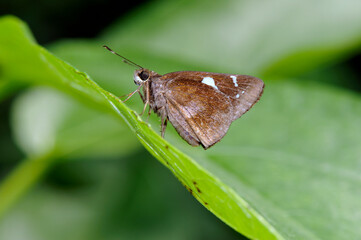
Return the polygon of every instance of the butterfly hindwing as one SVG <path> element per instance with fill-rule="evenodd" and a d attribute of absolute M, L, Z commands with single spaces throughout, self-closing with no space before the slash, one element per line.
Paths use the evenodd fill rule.
<path fill-rule="evenodd" d="M 168 117 L 169 120 L 172 124 L 180 136 L 190 144 L 190 145 L 195 146 L 199 146 L 200 142 L 200 141 L 191 127 L 184 117 L 182 113 L 177 107 L 179 107 L 172 99 L 168 99 L 167 109 Z"/>
<path fill-rule="evenodd" d="M 169 119 L 173 125 L 172 116 L 176 110 L 182 118 L 185 123 L 183 128 L 188 128 L 193 132 L 189 134 L 195 136 L 203 146 L 204 148 L 208 148 L 220 140 L 226 133 L 232 121 L 232 118 L 228 117 L 233 115 L 233 108 L 229 98 L 219 91 L 215 92 L 213 88 L 199 81 L 195 81 L 187 79 L 177 79 L 168 81 L 165 95 L 168 105 L 171 105 L 173 109 L 168 112 Z"/>

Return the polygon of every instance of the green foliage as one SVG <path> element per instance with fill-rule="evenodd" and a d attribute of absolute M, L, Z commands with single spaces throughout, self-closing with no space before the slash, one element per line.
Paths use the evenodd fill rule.
<path fill-rule="evenodd" d="M 38 70 L 36 63 L 30 72 L 21 71 L 22 76 L 17 77 L 35 83 L 46 84 L 63 89 L 69 93 L 80 96 L 89 103 L 100 105 L 107 111 L 111 111 L 127 123 L 147 149 L 160 161 L 167 166 L 197 199 L 214 213 L 237 229 L 251 229 L 251 225 L 269 238 L 274 234 L 269 231 L 270 226 L 265 226 L 262 218 L 255 212 L 238 196 L 234 192 L 205 170 L 194 161 L 166 142 L 146 124 L 139 119 L 133 111 L 129 109 L 115 97 L 111 93 L 107 92 L 91 81 L 89 77 L 54 57 L 38 46 L 32 44 L 31 54 L 27 55 L 26 61 L 28 66 L 38 62 Z M 49 124 L 40 120 L 44 117 L 36 110 L 39 106 L 45 110 L 40 104 L 36 104 L 37 98 L 32 101 L 24 100 L 19 110 L 20 117 L 15 118 L 19 120 L 25 120 L 18 127 L 21 141 L 27 141 L 27 145 L 33 152 L 28 152 L 36 156 L 52 153 L 56 156 L 64 153 L 59 150 L 51 130 L 46 129 L 42 126 L 48 126 L 52 129 L 58 124 L 51 118 L 56 117 L 52 111 L 47 111 L 51 116 Z M 17 186 L 22 186 L 18 182 L 16 177 L 14 177 L 5 182 L 2 196 L 3 206 L 6 206 L 6 201 L 9 191 L 16 191 Z M 12 76 L 18 74 L 6 65 L 14 65 L 17 61 L 11 61 L 10 53 L 6 54 L 6 50 L 15 49 L 7 44 L 3 56 L 10 60 L 6 64 L 3 69 L 10 69 L 9 72 L 5 72 L 5 76 Z M 42 98 L 41 102 L 45 102 L 55 109 L 57 114 L 64 115 L 57 111 L 62 109 L 56 101 Z M 20 26 L 15 19 L 7 18 L 2 20 L 2 25 Z M 41 136 L 41 143 L 36 143 L 32 137 L 35 133 Z M 34 122 L 40 124 L 46 135 L 40 134 Z M 26 36 L 19 30 L 17 36 L 24 35 L 22 42 L 26 42 Z M 15 176 L 24 176 L 23 170 L 18 172 Z M 38 71 L 36 78 L 32 78 L 32 72 Z M 49 81 L 47 73 L 54 71 Z M 221 204 L 227 198 L 228 206 Z M 12 38 L 12 34 L 5 34 L 8 39 Z M 22 52 L 21 48 L 17 48 L 19 56 Z M 15 60 L 16 55 L 12 50 L 11 54 Z M 18 184 L 13 189 L 9 188 L 14 184 Z M 31 114 L 26 113 L 31 107 Z M 36 164 L 39 160 L 31 160 Z M 21 45 L 15 41 L 11 43 Z M 38 118 L 32 120 L 28 118 Z"/>
<path fill-rule="evenodd" d="M 0 189 L 0 212 L 4 211 L 60 158 L 89 158 L 96 156 L 126 156 L 139 150 L 134 134 L 148 151 L 174 174 L 201 204 L 237 231 L 252 239 L 356 239 L 361 233 L 358 224 L 360 219 L 354 211 L 361 208 L 359 182 L 360 131 L 361 99 L 356 94 L 317 83 L 324 80 L 303 81 L 299 75 L 343 59 L 361 44 L 361 9 L 357 0 L 344 3 L 329 0 L 326 11 L 323 4 L 307 1 L 296 3 L 287 1 L 277 2 L 223 1 L 221 5 L 207 1 L 169 1 L 143 9 L 128 18 L 128 22 L 116 24 L 95 41 L 70 41 L 56 43 L 48 48 L 56 55 L 75 66 L 78 70 L 36 45 L 28 31 L 19 20 L 11 17 L 3 18 L 0 23 L 0 82 L 0 89 L 16 89 L 31 85 L 48 85 L 73 96 L 73 100 L 43 87 L 30 90 L 20 97 L 14 106 L 13 117 L 14 132 L 18 143 L 31 159 L 26 161 L 4 181 Z M 262 77 L 266 83 L 265 94 L 253 110 L 231 125 L 230 131 L 222 141 L 207 151 L 189 146 L 169 127 L 165 141 L 114 95 L 123 95 L 133 89 L 129 67 L 118 62 L 116 58 L 100 47 L 107 44 L 139 64 L 163 73 L 178 70 L 203 70 L 236 73 L 252 73 Z M 130 105 L 140 111 L 140 100 Z M 158 122 L 153 118 L 150 122 L 158 129 Z M 41 168 L 33 167 L 40 163 L 47 163 Z M 9 91 L 0 91 L 5 97 Z"/>

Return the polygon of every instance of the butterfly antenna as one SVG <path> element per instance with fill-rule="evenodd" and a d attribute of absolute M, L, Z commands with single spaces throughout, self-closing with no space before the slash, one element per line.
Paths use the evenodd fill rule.
<path fill-rule="evenodd" d="M 143 67 L 137 64 L 126 58 L 115 52 L 107 46 L 105 45 L 102 46 L 112 53 L 120 57 L 121 57 L 123 62 L 132 66 L 139 67 L 137 68 L 144 69 Z"/>

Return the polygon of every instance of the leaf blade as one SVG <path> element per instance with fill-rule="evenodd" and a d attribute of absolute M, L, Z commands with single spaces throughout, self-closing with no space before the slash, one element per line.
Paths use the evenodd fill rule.
<path fill-rule="evenodd" d="M 139 139 L 150 152 L 154 156 L 162 163 L 171 170 L 174 175 L 192 192 L 197 193 L 196 198 L 211 211 L 232 227 L 249 237 L 254 238 L 260 236 L 270 239 L 284 239 L 268 222 L 267 223 L 259 213 L 255 211 L 230 189 L 219 180 L 206 171 L 192 159 L 164 140 L 150 128 L 148 124 L 142 122 L 135 112 L 131 110 L 117 98 L 112 94 L 99 87 L 96 83 L 92 81 L 88 75 L 75 69 L 71 66 L 55 57 L 42 48 L 31 43 L 24 45 L 30 49 L 20 49 L 27 50 L 27 59 L 22 61 L 28 61 L 32 63 L 31 68 L 24 67 L 22 72 L 18 72 L 11 65 L 23 66 L 23 63 L 15 60 L 21 56 L 23 51 L 15 52 L 10 50 L 14 44 L 21 45 L 15 41 L 8 41 L 6 45 L 0 42 L 0 52 L 7 53 L 0 57 L 0 62 L 6 58 L 7 60 L 3 67 L 6 71 L 6 77 L 15 81 L 24 81 L 27 83 L 39 85 L 48 85 L 59 89 L 77 97 L 81 97 L 96 104 L 124 121 L 135 133 Z M 12 18 L 3 18 L 0 22 L 0 29 L 11 25 L 17 27 L 19 21 Z M 213 190 L 211 195 L 200 194 L 198 184 Z M 228 200 L 228 208 L 223 205 L 224 200 L 219 198 L 215 198 L 214 195 L 220 196 Z M 191 180 L 193 176 L 197 176 L 197 185 Z M 9 39 L 13 38 L 11 34 L 4 34 Z M 237 221 L 231 220 L 235 216 L 237 217 Z M 26 36 L 21 40 L 26 42 Z M 22 34 L 21 29 L 17 34 Z"/>

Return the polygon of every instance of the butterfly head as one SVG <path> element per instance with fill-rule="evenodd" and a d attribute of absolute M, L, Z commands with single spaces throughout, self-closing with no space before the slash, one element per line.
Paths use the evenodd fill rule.
<path fill-rule="evenodd" d="M 157 77 L 161 77 L 162 76 L 157 73 L 148 69 L 140 68 L 142 69 L 139 69 L 135 70 L 134 75 L 134 81 L 137 86 L 141 85 L 148 81 L 156 79 Z"/>
<path fill-rule="evenodd" d="M 142 84 L 150 79 L 152 72 L 150 70 L 141 68 L 142 69 L 135 70 L 134 75 L 134 81 L 136 85 L 142 85 Z"/>

